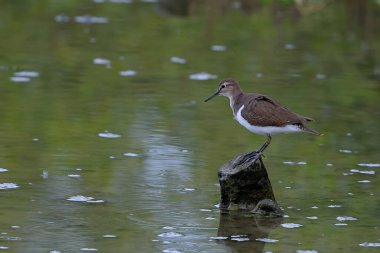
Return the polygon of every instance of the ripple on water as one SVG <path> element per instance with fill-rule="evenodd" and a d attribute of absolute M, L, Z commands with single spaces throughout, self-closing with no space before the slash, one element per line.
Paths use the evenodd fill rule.
<path fill-rule="evenodd" d="M 318 253 L 318 251 L 314 250 L 297 250 L 296 253 Z"/>
<path fill-rule="evenodd" d="M 224 240 L 228 239 L 228 237 L 222 236 L 213 236 L 215 237 L 210 237 L 210 239 L 215 240 Z"/>
<path fill-rule="evenodd" d="M 73 196 L 66 199 L 66 200 L 76 202 L 95 203 L 104 203 L 104 200 L 96 200 L 92 197 L 88 197 L 80 195 L 75 195 L 77 196 Z"/>
<path fill-rule="evenodd" d="M 21 77 L 38 77 L 39 75 L 39 73 L 35 71 L 19 71 L 21 72 L 16 72 L 15 71 L 14 76 Z"/>
<path fill-rule="evenodd" d="M 1 168 L 0 167 L 0 172 L 7 172 L 8 170 L 9 169 Z"/>
<path fill-rule="evenodd" d="M 161 252 L 166 253 L 182 253 L 182 251 L 178 251 L 177 249 L 166 249 Z"/>
<path fill-rule="evenodd" d="M 279 241 L 279 240 L 267 238 L 256 238 L 256 241 L 264 242 L 269 243 L 275 243 Z"/>
<path fill-rule="evenodd" d="M 249 241 L 250 239 L 246 236 L 248 235 L 232 235 L 231 238 L 231 240 L 241 242 L 245 241 Z"/>
<path fill-rule="evenodd" d="M 303 226 L 304 225 L 293 223 L 285 223 L 281 224 L 282 227 L 287 228 L 298 228 Z"/>
<path fill-rule="evenodd" d="M 100 137 L 107 138 L 120 138 L 121 136 L 121 135 L 108 132 L 109 131 L 105 131 L 101 133 L 98 133 L 99 138 Z"/>
<path fill-rule="evenodd" d="M 380 164 L 378 163 L 359 163 L 358 166 L 365 167 L 380 167 Z"/>
<path fill-rule="evenodd" d="M 339 221 L 353 221 L 358 219 L 353 217 L 347 216 L 338 216 L 336 219 Z"/>
<path fill-rule="evenodd" d="M 138 157 L 139 155 L 135 153 L 127 152 L 128 153 L 124 153 L 123 156 L 132 157 Z"/>
<path fill-rule="evenodd" d="M 351 169 L 350 171 L 354 173 L 358 173 L 362 174 L 373 175 L 375 174 L 375 171 L 373 170 L 363 170 Z"/>
<path fill-rule="evenodd" d="M 125 71 L 120 71 L 119 74 L 121 76 L 133 76 L 137 75 L 137 71 L 133 70 L 123 70 Z"/>
<path fill-rule="evenodd" d="M 0 250 L 6 250 L 10 248 L 6 246 L 0 246 Z"/>
<path fill-rule="evenodd" d="M 75 17 L 75 21 L 76 23 L 91 24 L 99 24 L 108 23 L 108 18 L 104 17 L 100 17 L 88 15 L 83 15 L 85 16 L 77 16 Z"/>
<path fill-rule="evenodd" d="M 208 73 L 206 72 L 201 72 L 199 73 L 191 74 L 189 77 L 189 79 L 194 80 L 205 80 L 216 79 L 217 77 L 217 75 Z"/>
<path fill-rule="evenodd" d="M 81 248 L 80 251 L 98 251 L 98 249 L 94 248 Z"/>
<path fill-rule="evenodd" d="M 32 79 L 28 77 L 24 77 L 14 76 L 15 77 L 10 77 L 10 80 L 14 82 L 30 82 L 31 80 Z"/>
<path fill-rule="evenodd" d="M 101 237 L 105 238 L 115 238 L 118 236 L 111 234 L 106 234 Z"/>
<path fill-rule="evenodd" d="M 184 235 L 176 232 L 165 232 L 158 235 L 160 237 L 167 238 L 172 238 L 181 237 Z"/>
<path fill-rule="evenodd" d="M 366 247 L 380 247 L 380 243 L 373 243 L 365 242 L 360 244 L 359 245 L 359 246 Z"/>
<path fill-rule="evenodd" d="M 180 57 L 174 56 L 173 55 L 170 59 L 170 61 L 173 63 L 184 64 L 188 61 L 185 59 Z"/>
<path fill-rule="evenodd" d="M 293 161 L 284 161 L 283 164 L 294 165 L 306 165 L 307 163 L 308 162 L 302 161 L 297 162 Z"/>
<path fill-rule="evenodd" d="M 217 52 L 226 51 L 227 47 L 226 49 L 226 46 L 222 45 L 212 45 L 210 49 L 213 51 L 219 51 Z"/>
<path fill-rule="evenodd" d="M 17 184 L 13 183 L 0 183 L 0 190 L 8 189 L 12 189 L 19 188 L 19 186 Z"/>

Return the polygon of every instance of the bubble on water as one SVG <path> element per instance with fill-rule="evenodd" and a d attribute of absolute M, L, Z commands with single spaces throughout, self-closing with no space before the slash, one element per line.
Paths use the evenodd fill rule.
<path fill-rule="evenodd" d="M 162 233 L 158 235 L 160 237 L 169 238 L 182 237 L 183 235 L 179 233 L 175 232 L 164 232 L 166 233 Z"/>
<path fill-rule="evenodd" d="M 316 79 L 321 80 L 326 79 L 326 74 L 321 73 L 317 73 L 315 76 Z"/>
<path fill-rule="evenodd" d="M 106 65 L 108 67 L 112 66 L 111 65 L 111 61 L 109 59 L 103 58 L 94 58 L 93 60 L 93 64 L 102 65 Z"/>
<path fill-rule="evenodd" d="M 213 51 L 219 51 L 217 52 L 224 51 L 227 49 L 226 46 L 222 45 L 213 45 L 209 48 Z"/>
<path fill-rule="evenodd" d="M 0 183 L 0 190 L 12 189 L 19 188 L 19 186 L 17 184 L 13 183 Z"/>
<path fill-rule="evenodd" d="M 344 149 L 340 149 L 339 152 L 344 153 L 346 153 L 349 154 L 354 152 L 352 150 Z"/>
<path fill-rule="evenodd" d="M 140 154 L 129 152 L 125 153 L 124 152 L 123 156 L 132 157 L 138 157 L 139 155 Z"/>
<path fill-rule="evenodd" d="M 68 174 L 67 176 L 71 178 L 79 178 L 82 177 L 78 174 Z"/>
<path fill-rule="evenodd" d="M 268 243 L 274 243 L 279 241 L 279 240 L 267 238 L 257 238 L 254 240 Z"/>
<path fill-rule="evenodd" d="M 375 173 L 375 171 L 371 170 L 363 170 L 351 169 L 350 171 L 354 173 L 366 174 L 370 175 L 374 175 Z"/>
<path fill-rule="evenodd" d="M 101 237 L 105 238 L 115 238 L 118 236 L 111 234 L 106 234 Z"/>
<path fill-rule="evenodd" d="M 353 221 L 358 219 L 353 217 L 347 216 L 338 216 L 336 219 L 339 221 Z"/>
<path fill-rule="evenodd" d="M 380 167 L 380 164 L 378 163 L 359 163 L 358 166 L 367 167 Z"/>
<path fill-rule="evenodd" d="M 56 15 L 58 16 L 54 16 L 56 17 L 54 18 L 56 22 L 61 23 L 66 23 L 70 21 L 70 17 L 65 15 Z"/>
<path fill-rule="evenodd" d="M 27 77 L 23 77 L 13 76 L 15 77 L 10 77 L 10 80 L 14 82 L 30 82 L 31 80 L 31 78 Z"/>
<path fill-rule="evenodd" d="M 216 79 L 217 77 L 217 75 L 212 74 L 205 72 L 201 72 L 199 73 L 191 74 L 189 77 L 189 79 L 194 80 L 205 80 Z"/>
<path fill-rule="evenodd" d="M 15 71 L 14 76 L 21 77 L 38 77 L 39 75 L 39 73 L 35 71 L 19 71 L 21 72 L 16 72 Z"/>
<path fill-rule="evenodd" d="M 314 250 L 297 250 L 296 253 L 318 253 L 318 251 Z"/>
<path fill-rule="evenodd" d="M 369 183 L 372 181 L 368 180 L 360 180 L 356 182 L 360 183 Z"/>
<path fill-rule="evenodd" d="M 94 248 L 81 248 L 80 251 L 98 251 L 98 249 Z"/>
<path fill-rule="evenodd" d="M 305 218 L 312 220 L 316 220 L 319 218 L 316 216 L 309 216 Z"/>
<path fill-rule="evenodd" d="M 349 132 L 345 134 L 348 136 L 352 136 L 352 133 Z"/>
<path fill-rule="evenodd" d="M 100 137 L 107 138 L 120 138 L 121 136 L 121 135 L 108 132 L 109 131 L 105 131 L 101 133 L 98 133 L 99 138 Z"/>
<path fill-rule="evenodd" d="M 284 161 L 283 164 L 294 165 L 306 165 L 307 163 L 308 162 L 302 161 L 297 162 L 291 161 Z"/>
<path fill-rule="evenodd" d="M 359 246 L 366 247 L 380 247 L 380 243 L 373 243 L 365 242 L 360 244 L 359 245 Z"/>
<path fill-rule="evenodd" d="M 303 226 L 304 225 L 293 223 L 285 223 L 281 224 L 282 227 L 287 228 L 298 228 Z"/>
<path fill-rule="evenodd" d="M 330 205 L 327 207 L 332 208 L 340 208 L 343 206 L 339 205 Z"/>
<path fill-rule="evenodd" d="M 290 43 L 288 43 L 284 45 L 284 49 L 289 50 L 294 50 L 296 48 L 294 44 Z"/>
<path fill-rule="evenodd" d="M 330 167 L 334 165 L 330 163 L 325 163 L 327 164 L 325 165 Z"/>
<path fill-rule="evenodd" d="M 34 138 L 31 140 L 35 142 L 39 141 L 39 138 Z"/>
<path fill-rule="evenodd" d="M 170 57 L 170 61 L 174 63 L 183 64 L 184 64 L 188 61 L 186 59 L 179 57 L 175 56 L 171 56 L 173 57 Z"/>
<path fill-rule="evenodd" d="M 125 71 L 120 71 L 119 74 L 121 76 L 133 76 L 137 75 L 137 71 L 133 70 L 123 70 Z"/>
<path fill-rule="evenodd" d="M 224 240 L 228 239 L 228 237 L 222 236 L 212 236 L 214 237 L 210 237 L 210 239 L 215 240 Z"/>
<path fill-rule="evenodd" d="M 108 23 L 108 18 L 104 17 L 100 17 L 88 15 L 83 15 L 85 16 L 77 16 L 75 17 L 75 21 L 76 23 L 91 24 L 99 24 Z"/>
<path fill-rule="evenodd" d="M 0 167 L 0 172 L 7 172 L 8 170 L 9 169 L 1 168 Z"/>
<path fill-rule="evenodd" d="M 48 179 L 49 175 L 48 171 L 44 170 L 43 170 L 41 174 L 41 177 L 44 179 Z"/>

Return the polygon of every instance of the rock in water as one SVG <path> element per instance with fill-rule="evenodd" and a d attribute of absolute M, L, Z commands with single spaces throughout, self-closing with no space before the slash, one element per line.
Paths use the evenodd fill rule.
<path fill-rule="evenodd" d="M 280 216 L 282 212 L 278 205 L 277 205 L 270 181 L 264 164 L 261 158 L 258 154 L 245 153 L 238 156 L 228 162 L 220 168 L 218 175 L 221 188 L 221 193 L 220 208 L 230 210 L 237 209 L 250 210 L 256 213 L 267 215 L 273 215 Z"/>

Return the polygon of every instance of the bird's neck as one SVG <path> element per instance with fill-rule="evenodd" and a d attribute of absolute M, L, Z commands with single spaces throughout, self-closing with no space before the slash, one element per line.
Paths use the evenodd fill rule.
<path fill-rule="evenodd" d="M 236 116 L 237 111 L 239 110 L 242 104 L 242 98 L 244 94 L 243 93 L 240 89 L 239 91 L 234 93 L 229 96 L 228 97 L 230 101 L 230 106 L 232 110 L 234 116 Z"/>

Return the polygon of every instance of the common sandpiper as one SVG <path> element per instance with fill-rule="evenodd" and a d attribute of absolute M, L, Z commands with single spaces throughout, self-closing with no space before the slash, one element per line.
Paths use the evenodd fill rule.
<path fill-rule="evenodd" d="M 302 116 L 292 112 L 287 108 L 275 100 L 265 95 L 254 93 L 244 93 L 240 88 L 238 83 L 232 79 L 224 79 L 219 84 L 216 92 L 205 100 L 206 102 L 217 96 L 225 96 L 229 98 L 230 104 L 234 117 L 240 124 L 253 133 L 267 136 L 267 140 L 258 150 L 249 154 L 260 156 L 270 143 L 272 135 L 281 133 L 304 132 L 320 135 L 320 133 L 304 124 L 314 120 L 311 118 Z"/>

